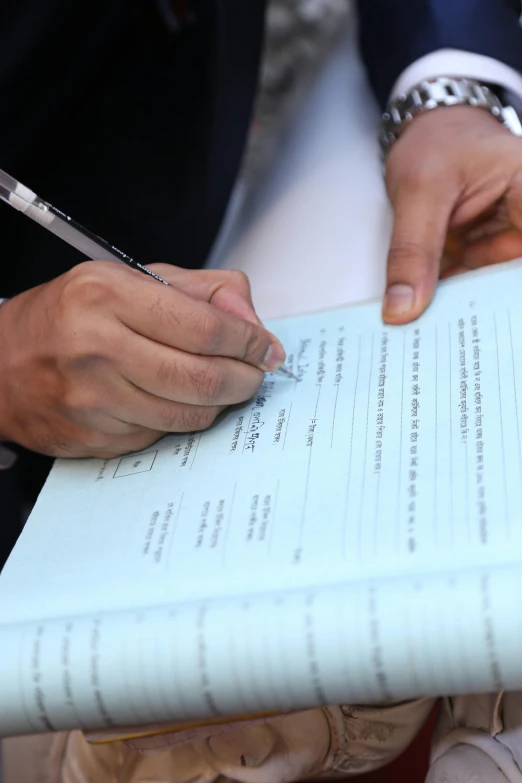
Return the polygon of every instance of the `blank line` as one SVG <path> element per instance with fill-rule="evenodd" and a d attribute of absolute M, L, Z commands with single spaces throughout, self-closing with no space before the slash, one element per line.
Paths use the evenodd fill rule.
<path fill-rule="evenodd" d="M 275 525 L 279 492 L 280 480 L 277 480 L 276 488 L 271 524 L 269 536 L 269 545 L 268 550 L 270 554 L 272 547 L 273 533 Z"/>
<path fill-rule="evenodd" d="M 315 409 L 314 418 L 317 419 L 317 413 L 319 401 L 320 396 L 321 392 L 322 385 L 320 383 L 317 396 Z"/>
<path fill-rule="evenodd" d="M 194 452 L 194 454 L 190 468 L 191 471 L 198 451 L 199 445 L 201 441 L 202 435 L 202 433 L 199 433 L 199 435 Z"/>
<path fill-rule="evenodd" d="M 362 522 L 364 503 L 364 496 L 366 480 L 367 468 L 366 462 L 367 458 L 368 433 L 369 411 L 370 401 L 371 383 L 373 375 L 373 361 L 375 336 L 372 335 L 371 351 L 370 358 L 370 369 L 368 385 L 367 403 L 366 422 L 366 431 L 363 463 L 363 474 L 361 490 L 361 496 L 358 531 L 358 546 L 359 558 L 362 553 Z"/>
<path fill-rule="evenodd" d="M 504 485 L 504 491 L 506 515 L 507 528 L 508 536 L 510 533 L 510 524 L 507 487 L 506 463 L 505 458 L 504 435 L 503 417 L 501 393 L 499 352 L 498 343 L 497 324 L 496 313 L 493 313 L 495 330 L 496 358 L 497 356 L 497 377 L 499 401 L 500 421 L 501 442 Z"/>
<path fill-rule="evenodd" d="M 120 641 L 120 652 L 122 664 L 120 668 L 123 670 L 123 678 L 125 686 L 125 691 L 128 697 L 128 700 L 135 719 L 139 722 L 140 715 L 138 710 L 136 709 L 133 689 L 131 685 L 131 680 L 129 676 L 128 657 L 128 651 L 129 647 L 125 634 L 132 630 L 127 623 L 124 632 L 121 636 Z"/>
<path fill-rule="evenodd" d="M 435 459 L 434 492 L 434 524 L 435 544 L 438 543 L 438 468 L 438 330 L 435 324 L 435 432 L 434 437 Z"/>
<path fill-rule="evenodd" d="M 449 474 L 450 492 L 450 533 L 452 544 L 454 540 L 454 503 L 453 470 L 453 424 L 452 401 L 452 361 L 451 338 L 451 324 L 448 322 L 449 367 L 449 432 L 450 436 L 449 441 L 449 464 L 450 470 Z"/>
<path fill-rule="evenodd" d="M 518 401 L 517 387 L 516 380 L 514 360 L 514 354 L 510 312 L 508 309 L 508 316 L 510 339 L 512 363 L 513 382 L 515 399 L 516 417 L 519 463 L 519 483 L 522 492 L 522 459 L 521 444 L 519 420 Z"/>
<path fill-rule="evenodd" d="M 340 383 L 338 383 L 337 386 L 334 405 L 333 418 L 332 422 L 331 443 L 331 448 L 333 448 L 333 444 L 335 427 L 335 423 L 337 406 L 339 390 Z"/>
<path fill-rule="evenodd" d="M 468 533 L 468 540 L 471 544 L 472 538 L 470 511 L 469 482 L 469 462 L 468 437 L 464 444 L 465 450 L 465 481 L 466 485 L 465 489 L 466 495 L 466 525 Z"/>
<path fill-rule="evenodd" d="M 301 549 L 304 535 L 304 530 L 306 515 L 306 509 L 309 490 L 309 480 L 311 468 L 311 461 L 313 449 L 313 439 L 312 441 L 312 445 L 309 446 L 309 454 L 306 478 L 305 490 L 303 502 L 303 511 L 302 509 L 298 541 L 300 541 L 298 545 Z M 317 418 L 317 412 L 320 394 L 321 392 L 321 383 L 319 386 L 316 402 L 314 418 L 314 422 Z"/>
<path fill-rule="evenodd" d="M 167 556 L 165 562 L 165 568 L 167 568 L 170 560 L 171 551 L 174 538 L 177 527 L 180 514 L 184 498 L 184 491 L 181 496 L 171 533 L 171 536 L 169 544 Z"/>
<path fill-rule="evenodd" d="M 290 419 L 292 411 L 293 401 L 290 405 L 288 418 L 286 427 L 285 432 L 283 444 L 283 451 L 285 448 L 286 440 L 288 432 Z"/>
<path fill-rule="evenodd" d="M 377 476 L 376 499 L 376 505 L 374 519 L 374 546 L 373 548 L 375 556 L 378 554 L 378 545 L 379 541 L 378 532 L 379 511 L 380 505 L 380 478 L 381 474 L 379 470 Z"/>
<path fill-rule="evenodd" d="M 28 708 L 27 703 L 26 690 L 23 684 L 25 680 L 26 670 L 25 664 L 26 656 L 24 655 L 26 644 L 27 629 L 24 627 L 20 635 L 18 647 L 18 663 L 17 672 L 18 688 L 21 698 L 23 711 L 28 724 L 34 732 L 37 732 L 39 727 L 35 723 L 32 718 L 32 710 Z"/>
<path fill-rule="evenodd" d="M 402 369 L 401 380 L 401 394 L 400 417 L 399 448 L 399 460 L 398 483 L 397 514 L 397 549 L 400 550 L 401 534 L 401 516 L 400 512 L 401 500 L 402 462 L 403 425 L 403 413 L 404 391 L 404 380 L 405 358 L 406 332 L 404 332 L 403 343 Z"/>
<path fill-rule="evenodd" d="M 309 456 L 306 477 L 305 491 L 304 495 L 303 504 L 303 508 L 301 516 L 299 534 L 298 540 L 299 542 L 299 548 L 301 548 L 304 534 L 304 528 L 306 515 L 306 511 L 307 501 L 309 489 L 309 479 L 311 467 L 311 462 L 313 447 L 313 445 L 309 447 Z"/>
<path fill-rule="evenodd" d="M 359 337 L 358 346 L 358 353 L 356 375 L 353 400 L 351 430 L 349 462 L 348 469 L 346 495 L 344 511 L 342 521 L 343 522 L 342 533 L 343 556 L 346 557 L 347 541 L 347 520 L 351 474 L 354 429 L 355 411 L 358 388 L 360 367 L 361 349 L 361 337 Z"/>
<path fill-rule="evenodd" d="M 223 545 L 222 558 L 222 562 L 224 566 L 226 559 L 226 553 L 228 541 L 229 532 L 231 523 L 232 514 L 234 506 L 236 492 L 237 486 L 237 481 L 234 485 L 233 493 L 231 499 L 230 510 L 228 516 Z"/>

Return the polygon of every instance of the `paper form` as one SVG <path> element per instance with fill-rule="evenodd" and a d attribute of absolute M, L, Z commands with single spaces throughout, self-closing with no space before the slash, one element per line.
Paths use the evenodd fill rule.
<path fill-rule="evenodd" d="M 255 399 L 228 412 L 208 433 L 169 437 L 141 453 L 107 461 L 59 461 L 7 566 L 0 577 L 0 631 L 2 702 L 0 732 L 49 730 L 76 726 L 95 727 L 275 709 L 521 687 L 522 624 L 517 620 L 521 585 L 522 493 L 521 424 L 522 359 L 521 265 L 513 265 L 444 284 L 428 314 L 409 327 L 383 327 L 377 304 L 291 319 L 271 325 L 289 350 L 289 362 L 300 383 L 269 375 Z"/>
<path fill-rule="evenodd" d="M 512 265 L 497 271 L 465 277 L 441 286 L 433 306 L 421 320 L 406 327 L 383 327 L 378 303 L 284 320 L 271 325 L 288 349 L 288 364 L 302 381 L 298 383 L 269 374 L 254 401 L 230 410 L 210 431 L 167 437 L 142 453 L 108 461 L 59 461 L 0 580 L 0 622 L 139 606 L 169 601 L 252 593 L 371 577 L 516 560 L 522 537 L 522 458 L 521 454 L 522 322 L 518 293 L 522 284 L 522 269 Z"/>
<path fill-rule="evenodd" d="M 77 728 L 96 728 L 253 713 L 263 710 L 292 710 L 327 704 L 355 704 L 450 694 L 513 690 L 521 688 L 522 625 L 518 619 L 522 575 L 519 565 L 446 575 L 441 574 L 348 583 L 344 585 L 212 601 L 196 602 L 124 612 L 92 615 L 0 627 L 2 649 L 0 735 Z"/>

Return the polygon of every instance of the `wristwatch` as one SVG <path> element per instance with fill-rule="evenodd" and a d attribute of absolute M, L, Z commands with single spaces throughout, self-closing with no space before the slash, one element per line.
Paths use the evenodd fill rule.
<path fill-rule="evenodd" d="M 522 136 L 522 122 L 515 106 L 506 101 L 507 94 L 499 88 L 472 79 L 452 77 L 438 77 L 420 82 L 406 94 L 402 94 L 390 101 L 382 117 L 380 132 L 380 145 L 384 161 L 406 125 L 419 115 L 436 108 L 464 105 L 480 108 L 487 111 L 515 135 Z"/>

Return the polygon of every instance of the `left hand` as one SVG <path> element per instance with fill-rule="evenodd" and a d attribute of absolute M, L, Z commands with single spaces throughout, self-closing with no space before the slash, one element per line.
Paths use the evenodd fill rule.
<path fill-rule="evenodd" d="M 406 323 L 418 317 L 430 303 L 439 278 L 522 256 L 522 139 L 514 136 L 484 110 L 468 107 L 451 107 L 432 110 L 412 121 L 391 150 L 387 165 L 386 184 L 395 214 L 387 271 L 387 289 L 383 306 L 383 319 L 390 324 Z"/>

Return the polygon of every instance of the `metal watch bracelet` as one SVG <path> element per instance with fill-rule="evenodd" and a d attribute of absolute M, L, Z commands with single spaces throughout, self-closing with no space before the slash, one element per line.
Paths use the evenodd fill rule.
<path fill-rule="evenodd" d="M 515 135 L 522 136 L 522 124 L 518 114 L 514 107 L 504 104 L 489 86 L 473 79 L 446 77 L 438 77 L 421 82 L 406 93 L 402 94 L 391 100 L 382 116 L 379 138 L 383 160 L 385 160 L 391 148 L 407 125 L 418 116 L 439 107 L 468 106 L 479 108 L 487 111 Z"/>

